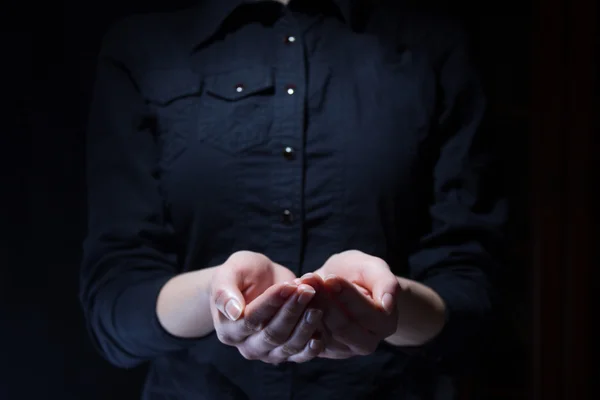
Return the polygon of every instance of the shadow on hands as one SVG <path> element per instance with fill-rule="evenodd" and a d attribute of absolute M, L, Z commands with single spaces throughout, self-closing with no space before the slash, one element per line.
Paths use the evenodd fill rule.
<path fill-rule="evenodd" d="M 211 310 L 217 336 L 222 343 L 236 347 L 246 359 L 278 364 L 286 361 L 293 362 L 305 362 L 317 357 L 324 347 L 317 333 L 323 312 L 309 305 L 317 292 L 316 288 L 322 287 L 322 280 L 317 276 L 305 279 L 300 282 L 277 282 L 276 276 L 294 275 L 290 271 L 261 255 L 245 252 L 243 257 L 238 257 L 235 263 L 223 264 L 213 279 L 211 291 Z M 276 281 L 261 293 L 257 293 L 265 281 Z M 257 267 L 263 268 L 261 273 L 257 273 Z"/>
<path fill-rule="evenodd" d="M 359 355 L 368 355 L 375 351 L 380 342 L 394 333 L 397 328 L 397 317 L 396 306 L 387 312 L 372 296 L 371 292 L 358 284 L 349 282 L 342 278 L 335 276 L 328 276 L 324 282 L 324 290 L 322 295 L 324 306 L 323 326 L 329 339 L 325 344 L 325 348 L 319 356 L 323 358 L 340 359 L 348 358 Z"/>

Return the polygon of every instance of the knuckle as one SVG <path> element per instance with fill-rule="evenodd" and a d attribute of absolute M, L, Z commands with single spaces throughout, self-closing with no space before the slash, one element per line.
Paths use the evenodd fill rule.
<path fill-rule="evenodd" d="M 272 329 L 267 327 L 262 331 L 263 335 L 263 338 L 266 343 L 273 346 L 279 346 L 283 345 L 287 337 L 284 337 L 283 335 L 276 331 Z"/>
<path fill-rule="evenodd" d="M 303 325 L 298 328 L 297 337 L 300 340 L 307 342 L 310 338 L 315 332 L 315 329 L 309 325 Z"/>
<path fill-rule="evenodd" d="M 377 268 L 384 269 L 388 270 L 389 268 L 388 264 L 382 259 L 378 257 L 373 257 L 372 261 L 371 259 L 371 264 L 375 267 Z"/>
<path fill-rule="evenodd" d="M 245 347 L 240 347 L 238 349 L 241 355 L 247 360 L 256 360 L 260 359 L 260 356 L 254 351 Z"/>
<path fill-rule="evenodd" d="M 220 331 L 219 332 L 218 330 L 217 335 L 218 340 L 224 344 L 228 345 L 232 345 L 236 342 L 235 341 L 231 335 L 227 333 Z"/>
<path fill-rule="evenodd" d="M 249 317 L 245 318 L 243 324 L 245 329 L 254 332 L 260 329 L 260 323 L 257 318 Z"/>
<path fill-rule="evenodd" d="M 303 351 L 303 349 L 291 344 L 285 344 L 280 347 L 280 351 L 288 356 L 295 355 Z"/>
<path fill-rule="evenodd" d="M 297 304 L 299 303 L 294 303 L 293 305 L 289 305 L 287 304 L 283 307 L 281 308 L 282 318 L 286 321 L 288 321 L 293 320 L 293 321 L 297 320 L 300 314 L 300 310 L 298 305 Z"/>

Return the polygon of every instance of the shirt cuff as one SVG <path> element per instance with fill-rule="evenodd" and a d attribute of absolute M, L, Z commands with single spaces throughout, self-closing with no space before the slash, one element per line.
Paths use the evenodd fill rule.
<path fill-rule="evenodd" d="M 419 352 L 425 357 L 445 369 L 450 369 L 454 372 L 468 367 L 473 359 L 485 325 L 486 313 L 482 304 L 486 304 L 487 299 L 479 298 L 481 291 L 471 291 L 476 294 L 469 293 L 468 287 L 472 287 L 473 282 L 465 282 L 465 278 L 451 274 L 438 274 L 427 279 L 422 283 L 429 287 L 437 293 L 445 303 L 445 323 L 439 334 L 421 347 Z"/>
<path fill-rule="evenodd" d="M 163 287 L 174 276 L 165 276 L 136 285 L 127 290 L 123 297 L 123 307 L 130 309 L 118 315 L 126 316 L 127 321 L 123 321 L 123 327 L 127 335 L 139 343 L 141 353 L 152 353 L 152 355 L 158 355 L 161 353 L 181 350 L 189 347 L 197 343 L 200 338 L 180 338 L 171 334 L 161 325 L 156 312 L 156 303 L 160 292 Z"/>
<path fill-rule="evenodd" d="M 115 288 L 107 289 L 103 293 L 114 292 L 120 292 L 119 296 L 115 299 L 114 295 L 104 299 L 104 307 L 98 307 L 99 318 L 90 323 L 93 342 L 105 359 L 114 365 L 123 368 L 132 368 L 146 361 L 160 357 L 166 354 L 187 349 L 198 343 L 203 338 L 179 338 L 166 331 L 159 322 L 156 312 L 156 302 L 161 289 L 173 277 L 167 274 L 145 279 L 134 284 L 128 283 L 123 285 L 123 289 L 119 290 Z"/>

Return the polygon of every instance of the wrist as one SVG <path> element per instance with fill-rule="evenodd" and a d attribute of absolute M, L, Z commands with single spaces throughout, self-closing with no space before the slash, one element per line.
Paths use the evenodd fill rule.
<path fill-rule="evenodd" d="M 180 274 L 174 277 L 165 284 L 159 293 L 156 304 L 156 312 L 159 322 L 166 331 L 174 336 L 184 338 L 191 338 L 204 336 L 213 330 L 212 318 L 209 305 L 210 293 L 210 285 L 215 267 Z"/>
<path fill-rule="evenodd" d="M 445 313 L 446 307 L 444 302 L 440 296 L 430 288 L 418 282 L 404 278 L 398 277 L 400 288 L 397 298 L 397 304 L 398 322 L 396 332 L 385 340 L 392 345 L 401 346 L 419 346 L 428 342 L 438 335 L 443 329 L 445 322 Z"/>

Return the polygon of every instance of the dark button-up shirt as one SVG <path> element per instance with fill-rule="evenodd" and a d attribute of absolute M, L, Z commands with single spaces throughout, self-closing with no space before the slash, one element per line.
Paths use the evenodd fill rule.
<path fill-rule="evenodd" d="M 106 36 L 99 60 L 88 140 L 89 232 L 84 247 L 81 297 L 94 341 L 104 357 L 117 366 L 132 367 L 151 359 L 144 399 L 351 399 L 378 398 L 411 399 L 452 398 L 452 387 L 443 377 L 441 365 L 466 357 L 470 343 L 478 333 L 492 304 L 491 277 L 496 269 L 493 253 L 505 215 L 503 199 L 490 190 L 497 183 L 484 180 L 489 161 L 482 151 L 480 125 L 484 109 L 483 94 L 469 63 L 464 36 L 452 23 L 405 9 L 400 1 L 367 6 L 361 1 L 292 1 L 288 7 L 276 2 L 212 0 L 183 11 L 132 17 L 116 25 Z M 299 275 L 318 269 L 331 254 L 354 248 L 385 260 L 397 275 L 417 280 L 434 289 L 445 300 L 448 310 L 445 331 L 421 349 L 400 349 L 384 343 L 370 356 L 275 366 L 245 359 L 233 348 L 221 344 L 214 334 L 193 340 L 172 337 L 160 325 L 155 314 L 156 295 L 167 280 L 182 272 L 218 265 L 236 250 L 261 252 Z"/>

